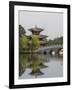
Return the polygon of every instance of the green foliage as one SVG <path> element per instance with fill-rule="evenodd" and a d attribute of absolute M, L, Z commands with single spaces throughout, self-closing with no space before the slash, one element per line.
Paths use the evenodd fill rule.
<path fill-rule="evenodd" d="M 32 37 L 30 41 L 27 37 L 28 36 L 21 36 L 19 42 L 21 50 L 22 49 L 24 49 L 24 52 L 25 50 L 29 52 L 33 52 L 35 49 L 39 48 L 40 44 L 39 37 L 36 35 L 32 35 Z"/>
<path fill-rule="evenodd" d="M 56 38 L 53 40 L 49 40 L 48 42 L 48 46 L 51 45 L 62 45 L 63 43 L 63 37 L 59 37 L 61 38 Z"/>
<path fill-rule="evenodd" d="M 40 45 L 39 37 L 36 35 L 32 35 L 32 37 L 30 41 L 29 38 L 24 34 L 26 33 L 24 28 L 20 25 L 19 26 L 19 43 L 20 51 L 30 51 L 31 52 L 39 47 Z"/>
<path fill-rule="evenodd" d="M 26 31 L 25 33 L 25 29 L 21 26 L 23 25 L 19 25 L 19 35 L 20 37 L 24 35 L 25 35 Z"/>
<path fill-rule="evenodd" d="M 28 43 L 29 41 L 27 37 L 26 36 L 22 36 L 21 38 L 20 36 L 20 42 L 19 40 L 20 44 L 20 47 L 23 48 L 28 48 Z"/>
<path fill-rule="evenodd" d="M 40 44 L 39 37 L 36 35 L 32 35 L 32 49 L 34 49 L 39 48 Z"/>

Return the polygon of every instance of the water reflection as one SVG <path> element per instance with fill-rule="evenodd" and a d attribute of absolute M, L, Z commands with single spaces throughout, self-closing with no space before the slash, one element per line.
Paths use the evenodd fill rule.
<path fill-rule="evenodd" d="M 59 77 L 63 75 L 63 69 L 62 71 L 63 67 L 63 57 L 56 56 L 52 56 L 40 54 L 20 54 L 19 59 L 19 78 L 21 79 L 25 78 L 23 79 L 27 78 L 31 78 L 46 77 Z"/>

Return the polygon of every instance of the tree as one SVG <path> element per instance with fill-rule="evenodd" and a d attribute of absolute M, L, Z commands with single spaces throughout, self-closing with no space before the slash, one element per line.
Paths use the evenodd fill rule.
<path fill-rule="evenodd" d="M 20 43 L 19 41 L 20 47 L 26 49 L 24 48 L 28 48 L 28 43 L 29 41 L 27 37 L 26 36 L 22 36 L 21 38 L 20 36 Z"/>
<path fill-rule="evenodd" d="M 39 48 L 40 44 L 39 37 L 36 35 L 32 35 L 32 49 L 34 50 L 38 48 Z"/>
<path fill-rule="evenodd" d="M 24 33 L 26 33 L 24 28 L 20 25 L 19 26 L 19 35 L 20 37 L 24 35 L 26 34 Z"/>
<path fill-rule="evenodd" d="M 63 45 L 63 37 L 58 37 L 52 40 L 49 40 L 48 43 L 48 45 Z"/>

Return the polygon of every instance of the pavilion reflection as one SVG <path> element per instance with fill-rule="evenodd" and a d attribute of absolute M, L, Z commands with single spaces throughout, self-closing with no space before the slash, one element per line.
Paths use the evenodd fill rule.
<path fill-rule="evenodd" d="M 45 65 L 46 62 L 49 62 L 49 59 L 45 58 L 47 57 L 42 55 L 36 54 L 21 54 L 19 58 L 19 76 L 22 76 L 22 73 L 23 75 L 26 70 L 27 69 L 31 69 L 31 73 L 30 71 L 29 75 L 32 75 L 36 77 L 40 75 L 43 75 L 45 73 L 40 70 L 49 66 Z"/>

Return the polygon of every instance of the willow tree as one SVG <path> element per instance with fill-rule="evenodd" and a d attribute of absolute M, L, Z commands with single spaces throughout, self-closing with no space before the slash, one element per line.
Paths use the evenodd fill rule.
<path fill-rule="evenodd" d="M 21 36 L 19 41 L 21 41 L 19 43 L 21 48 L 26 49 L 28 49 L 28 45 L 29 41 L 27 37 L 26 36 L 22 36 L 22 38 Z"/>
<path fill-rule="evenodd" d="M 31 46 L 32 50 L 34 50 L 40 47 L 40 41 L 38 36 L 36 35 L 32 35 L 32 41 L 31 39 L 32 42 L 32 46 L 31 44 L 32 48 Z"/>

